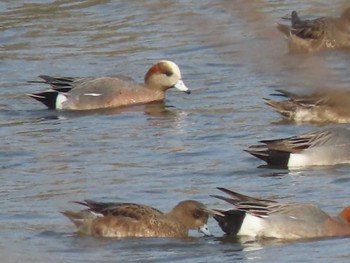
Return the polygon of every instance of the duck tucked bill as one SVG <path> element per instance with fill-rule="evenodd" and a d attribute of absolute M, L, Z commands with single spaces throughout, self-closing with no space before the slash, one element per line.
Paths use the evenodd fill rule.
<path fill-rule="evenodd" d="M 343 236 L 350 236 L 350 206 L 347 206 L 339 215 L 332 217 L 315 205 L 310 203 L 296 203 L 298 202 L 282 203 L 266 199 L 260 199 L 240 194 L 225 188 L 217 188 L 230 196 L 228 197 L 213 195 L 213 196 L 234 205 L 237 209 L 221 210 L 216 210 L 225 216 L 215 215 L 214 218 L 225 233 L 229 235 L 248 236 L 256 238 L 276 238 L 289 240 Z"/>
<path fill-rule="evenodd" d="M 344 48 L 350 48 L 350 8 L 346 8 L 343 12 L 340 17 L 323 17 L 315 19 L 305 20 L 300 19 L 296 11 L 291 12 L 291 24 L 290 26 L 283 24 L 278 24 L 278 28 L 285 36 L 288 42 L 289 50 L 292 52 L 317 52 L 325 49 Z"/>
<path fill-rule="evenodd" d="M 207 223 L 209 215 L 219 215 L 219 212 L 209 209 L 202 203 L 192 200 L 186 200 L 179 203 L 168 213 L 164 213 L 159 210 L 146 205 L 130 203 L 107 203 L 97 202 L 89 200 L 82 202 L 75 202 L 88 208 L 77 212 L 67 211 L 61 212 L 66 216 L 74 223 L 80 233 L 97 237 L 112 237 L 116 238 L 131 237 L 187 237 L 190 229 L 198 230 L 206 235 L 210 235 Z"/>
<path fill-rule="evenodd" d="M 245 151 L 266 162 L 268 165 L 283 168 L 296 168 L 319 165 L 332 165 L 350 163 L 350 132 L 348 129 L 341 127 L 333 127 L 324 129 L 314 130 L 309 132 L 286 138 L 269 140 L 262 140 L 260 145 L 253 145 L 249 147 Z"/>
<path fill-rule="evenodd" d="M 271 95 L 281 96 L 287 98 L 287 100 L 278 101 L 264 98 L 266 104 L 272 108 L 286 119 L 299 123 L 350 123 L 350 91 L 343 89 L 322 89 L 308 94 L 298 94 L 281 90 L 276 90 L 277 93 Z"/>

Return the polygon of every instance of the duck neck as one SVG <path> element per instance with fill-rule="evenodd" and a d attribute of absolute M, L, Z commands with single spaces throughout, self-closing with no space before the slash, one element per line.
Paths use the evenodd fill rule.
<path fill-rule="evenodd" d="M 187 232 L 190 228 L 183 219 L 183 214 L 175 208 L 173 209 L 169 212 L 165 214 L 166 217 L 177 222 L 183 226 L 186 227 L 187 231 L 186 229 Z"/>

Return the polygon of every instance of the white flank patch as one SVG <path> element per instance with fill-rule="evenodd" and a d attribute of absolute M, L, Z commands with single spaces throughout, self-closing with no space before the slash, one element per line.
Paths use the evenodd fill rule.
<path fill-rule="evenodd" d="M 84 93 L 86 94 L 82 94 L 86 96 L 91 96 L 96 97 L 100 96 L 103 94 L 95 93 Z"/>
<path fill-rule="evenodd" d="M 290 154 L 289 160 L 288 163 L 288 167 L 297 167 L 311 165 L 313 164 L 310 164 L 308 158 L 302 154 Z"/>
<path fill-rule="evenodd" d="M 56 109 L 63 109 L 63 105 L 62 105 L 66 100 L 67 102 L 67 99 L 66 95 L 65 95 L 61 93 L 60 92 L 57 96 L 56 101 L 56 106 L 55 104 Z"/>
<path fill-rule="evenodd" d="M 258 218 L 260 217 L 253 216 L 247 213 L 246 214 L 240 229 L 237 234 L 238 235 L 252 236 L 254 237 L 260 234 L 261 231 L 263 230 L 262 221 L 267 219 Z"/>

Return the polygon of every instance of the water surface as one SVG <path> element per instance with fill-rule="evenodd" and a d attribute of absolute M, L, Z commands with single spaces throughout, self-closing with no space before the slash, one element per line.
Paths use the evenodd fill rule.
<path fill-rule="evenodd" d="M 350 169 L 346 166 L 329 167 L 297 171 L 275 170 L 257 167 L 264 164 L 241 150 L 259 140 L 288 136 L 315 128 L 315 125 L 298 125 L 278 122 L 281 118 L 261 101 L 277 88 L 290 89 L 305 89 L 347 87 L 349 82 L 350 53 L 342 51 L 326 52 L 314 55 L 289 55 L 284 39 L 274 27 L 280 18 L 296 8 L 303 16 L 338 15 L 349 1 L 253 1 L 76 1 L 12 1 L 0 2 L 0 126 L 1 142 L 0 157 L 1 179 L 0 246 L 3 262 L 136 262 L 201 262 L 212 261 L 290 262 L 314 260 L 321 262 L 343 262 L 350 257 L 347 239 L 335 239 L 310 242 L 281 243 L 273 242 L 264 243 L 246 242 L 226 238 L 213 220 L 209 222 L 214 237 L 204 238 L 194 232 L 191 240 L 145 239 L 106 240 L 79 236 L 74 233 L 74 227 L 59 211 L 80 208 L 68 201 L 90 198 L 101 201 L 138 202 L 149 204 L 166 211 L 182 199 L 196 199 L 211 207 L 228 208 L 227 204 L 208 195 L 220 193 L 214 187 L 223 186 L 255 196 L 294 201 L 316 201 L 326 210 L 334 214 L 349 203 Z M 41 85 L 29 85 L 26 81 L 35 80 L 38 74 L 79 76 L 126 74 L 141 82 L 149 65 L 163 59 L 173 60 L 180 66 L 185 83 L 192 89 L 192 94 L 188 95 L 172 90 L 168 92 L 165 103 L 127 108 L 86 112 L 59 112 L 48 110 L 41 104 L 27 97 L 26 93 L 46 89 Z"/>

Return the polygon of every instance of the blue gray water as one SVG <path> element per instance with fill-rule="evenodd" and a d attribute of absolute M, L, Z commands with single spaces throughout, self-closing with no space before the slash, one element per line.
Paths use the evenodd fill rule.
<path fill-rule="evenodd" d="M 72 225 L 59 211 L 80 208 L 68 201 L 90 198 L 101 201 L 141 202 L 166 211 L 182 199 L 197 199 L 210 207 L 229 208 L 227 204 L 208 195 L 220 193 L 214 187 L 223 186 L 252 195 L 294 201 L 315 201 L 330 213 L 338 213 L 342 207 L 349 204 L 350 167 L 342 166 L 293 171 L 258 168 L 262 163 L 241 150 L 259 140 L 288 136 L 315 128 L 315 125 L 298 125 L 282 122 L 279 116 L 263 104 L 262 98 L 267 97 L 277 88 L 290 89 L 349 87 L 350 53 L 342 51 L 326 52 L 314 55 L 289 55 L 285 41 L 275 27 L 280 17 L 295 9 L 308 18 L 326 14 L 337 15 L 347 6 L 348 1 L 243 1 L 136 0 L 130 1 L 5 0 L 0 3 L 0 126 L 1 144 L 0 154 L 1 198 L 0 221 L 0 244 L 1 262 L 216 262 L 305 262 L 313 260 L 320 262 L 346 262 L 350 256 L 348 239 L 334 239 L 311 242 L 279 243 L 259 243 L 223 238 L 223 233 L 212 219 L 209 224 L 214 237 L 204 238 L 194 232 L 192 240 L 154 239 L 138 239 L 108 240 L 77 236 Z M 51 111 L 24 94 L 47 88 L 38 84 L 30 85 L 25 81 L 34 80 L 40 74 L 79 76 L 126 74 L 141 82 L 144 74 L 151 64 L 163 59 L 173 60 L 180 66 L 185 83 L 193 90 L 190 96 L 173 90 L 169 91 L 164 105 L 140 106 L 122 109 L 76 113 Z"/>

